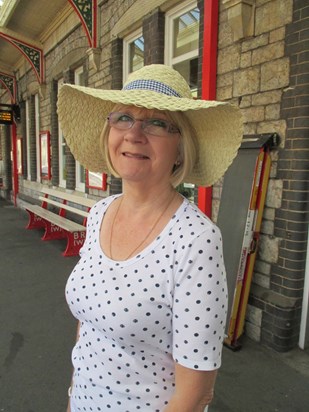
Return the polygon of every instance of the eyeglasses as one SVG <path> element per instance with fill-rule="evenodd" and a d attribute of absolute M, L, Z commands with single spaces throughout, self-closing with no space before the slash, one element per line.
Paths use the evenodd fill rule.
<path fill-rule="evenodd" d="M 175 126 L 169 122 L 163 119 L 152 118 L 144 119 L 136 119 L 132 116 L 128 114 L 120 112 L 111 112 L 107 118 L 108 122 L 110 126 L 120 130 L 126 130 L 132 128 L 136 121 L 142 122 L 141 127 L 144 133 L 147 134 L 156 136 L 167 137 L 171 134 L 180 133 L 180 130 Z"/>

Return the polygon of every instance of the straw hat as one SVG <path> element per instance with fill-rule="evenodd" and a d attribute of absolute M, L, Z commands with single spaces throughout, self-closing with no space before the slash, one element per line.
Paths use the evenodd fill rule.
<path fill-rule="evenodd" d="M 122 90 L 104 90 L 66 84 L 59 90 L 58 107 L 58 116 L 65 139 L 74 157 L 87 169 L 94 172 L 108 172 L 106 164 L 100 149 L 99 138 L 106 118 L 116 104 L 132 105 L 149 109 L 154 109 L 169 111 L 184 111 L 196 132 L 198 143 L 198 158 L 191 174 L 185 178 L 185 182 L 206 186 L 214 184 L 225 172 L 235 157 L 241 142 L 243 132 L 242 121 L 239 108 L 224 102 L 200 100 L 193 99 L 188 84 L 180 74 L 168 66 L 155 64 L 146 66 L 130 75 Z"/>

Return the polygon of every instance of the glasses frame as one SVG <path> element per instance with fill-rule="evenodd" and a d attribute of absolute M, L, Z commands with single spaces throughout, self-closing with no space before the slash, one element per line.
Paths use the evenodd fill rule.
<path fill-rule="evenodd" d="M 131 115 L 127 113 L 123 112 L 112 112 L 107 116 L 107 120 L 110 127 L 114 127 L 118 130 L 128 130 L 132 128 L 137 121 L 142 122 L 141 127 L 144 133 L 152 136 L 167 137 L 171 134 L 181 134 L 180 129 L 167 120 L 158 118 L 149 118 L 141 119 L 135 118 Z M 166 126 L 166 128 L 162 128 L 162 131 L 167 132 L 162 134 L 152 133 L 147 131 L 147 127 L 153 125 L 148 122 L 154 122 L 156 121 L 163 122 Z M 111 121 L 114 115 L 119 115 L 118 120 L 122 115 L 126 116 L 132 120 L 132 123 L 126 122 L 129 123 L 129 127 L 120 127 Z"/>

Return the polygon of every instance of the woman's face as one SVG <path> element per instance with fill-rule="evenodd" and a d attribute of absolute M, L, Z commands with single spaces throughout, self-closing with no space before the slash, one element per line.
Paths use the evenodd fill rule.
<path fill-rule="evenodd" d="M 170 133 L 165 136 L 158 136 L 145 133 L 142 128 L 142 122 L 136 121 L 131 128 L 123 130 L 111 127 L 108 140 L 108 146 L 110 158 L 114 168 L 123 180 L 128 181 L 146 183 L 150 185 L 155 184 L 164 184 L 169 183 L 171 173 L 174 165 L 177 160 L 180 137 L 180 133 Z M 139 120 L 152 118 L 164 120 L 168 120 L 164 112 L 156 110 L 151 110 L 129 106 L 124 106 L 120 108 L 118 106 L 116 111 L 124 113 L 134 118 Z"/>

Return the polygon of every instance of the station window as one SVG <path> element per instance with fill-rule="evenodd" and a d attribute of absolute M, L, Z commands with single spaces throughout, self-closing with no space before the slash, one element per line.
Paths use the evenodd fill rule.
<path fill-rule="evenodd" d="M 76 162 L 76 189 L 84 192 L 85 190 L 85 170 L 83 166 L 77 161 Z M 85 77 L 83 67 L 78 67 L 74 72 L 74 83 L 77 85 L 85 86 Z"/>
<path fill-rule="evenodd" d="M 36 146 L 36 161 L 37 177 L 37 181 L 39 182 L 41 181 L 41 177 L 40 156 L 40 102 L 39 95 L 35 93 L 35 98 L 34 102 L 35 108 L 35 126 Z"/>
<path fill-rule="evenodd" d="M 59 123 L 58 122 L 59 138 L 59 142 L 58 140 L 59 148 L 59 186 L 62 187 L 66 187 L 66 177 L 67 173 L 66 166 L 66 145 L 63 133 Z M 60 91 L 59 90 L 63 84 L 63 79 L 58 80 L 58 92 Z"/>
<path fill-rule="evenodd" d="M 197 97 L 198 79 L 198 57 L 199 35 L 199 31 L 200 13 L 196 1 L 182 2 L 182 3 L 166 13 L 165 26 L 165 64 L 169 65 L 179 72 L 187 81 L 190 87 L 193 97 Z M 194 201 L 194 191 L 195 185 L 188 183 L 183 183 L 178 189 L 181 193 L 191 201 Z"/>
<path fill-rule="evenodd" d="M 197 97 L 198 61 L 199 31 L 200 13 L 196 1 L 184 2 L 166 13 L 165 40 L 165 63 L 171 66 L 182 74 L 189 84 L 194 97 Z"/>
<path fill-rule="evenodd" d="M 139 69 L 144 66 L 144 40 L 141 28 L 123 39 L 123 82 L 125 82 L 129 74 Z"/>
<path fill-rule="evenodd" d="M 26 106 L 26 143 L 27 151 L 26 155 L 27 167 L 27 179 L 30 180 L 31 180 L 31 176 L 30 159 L 30 119 L 29 115 L 30 115 L 29 101 L 27 98 L 25 108 Z"/>

